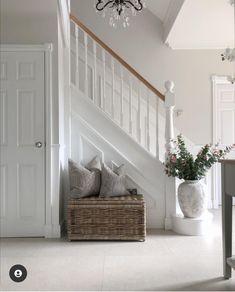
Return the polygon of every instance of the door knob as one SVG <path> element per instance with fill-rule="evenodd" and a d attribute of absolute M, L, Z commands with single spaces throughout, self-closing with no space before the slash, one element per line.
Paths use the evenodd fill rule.
<path fill-rule="evenodd" d="M 38 148 L 42 148 L 42 142 L 39 141 L 35 143 L 35 146 Z"/>

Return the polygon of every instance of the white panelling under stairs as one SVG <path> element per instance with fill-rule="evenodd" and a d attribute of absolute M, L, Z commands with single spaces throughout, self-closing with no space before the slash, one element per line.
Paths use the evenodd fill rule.
<path fill-rule="evenodd" d="M 156 158 L 139 145 L 104 114 L 96 108 L 92 102 L 84 96 L 82 92 L 78 92 L 73 86 L 72 91 L 71 106 L 72 110 L 71 121 L 71 146 L 72 144 L 71 153 L 72 159 L 85 163 L 98 154 L 103 161 L 112 167 L 112 164 L 119 165 L 124 163 L 126 165 L 127 183 L 129 188 L 137 188 L 139 193 L 144 193 L 147 207 L 147 224 L 148 228 L 162 228 L 164 225 L 165 210 L 164 195 L 164 174 L 162 162 L 156 160 Z"/>

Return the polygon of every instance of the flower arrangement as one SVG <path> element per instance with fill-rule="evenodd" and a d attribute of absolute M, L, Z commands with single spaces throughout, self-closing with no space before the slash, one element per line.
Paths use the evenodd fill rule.
<path fill-rule="evenodd" d="M 224 157 L 231 151 L 232 147 L 228 147 L 224 150 L 217 149 L 208 144 L 201 148 L 201 149 L 194 159 L 193 155 L 188 151 L 182 136 L 183 135 L 178 135 L 176 139 L 173 142 L 175 146 L 172 152 L 169 152 L 165 165 L 165 172 L 168 176 L 177 177 L 180 179 L 189 180 L 200 180 L 205 177 L 207 171 L 211 168 L 213 164 L 217 162 Z"/>

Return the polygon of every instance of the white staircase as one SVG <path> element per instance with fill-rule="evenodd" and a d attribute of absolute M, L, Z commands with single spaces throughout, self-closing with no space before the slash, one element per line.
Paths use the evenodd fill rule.
<path fill-rule="evenodd" d="M 176 214 L 176 184 L 174 179 L 165 177 L 163 163 L 166 151 L 172 149 L 171 140 L 174 136 L 173 117 L 174 100 L 173 83 L 166 82 L 166 92 L 164 96 L 131 67 L 73 16 L 71 16 L 71 97 L 70 105 L 71 111 L 71 142 L 71 156 L 73 160 L 86 162 L 97 154 L 110 166 L 125 163 L 129 187 L 137 187 L 138 191 L 144 193 L 147 204 L 147 228 L 171 228 L 171 216 Z"/>

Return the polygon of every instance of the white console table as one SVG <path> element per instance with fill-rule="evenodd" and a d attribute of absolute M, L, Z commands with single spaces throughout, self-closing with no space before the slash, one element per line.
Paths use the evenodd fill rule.
<path fill-rule="evenodd" d="M 222 226 L 223 248 L 223 268 L 224 278 L 228 279 L 231 278 L 232 272 L 232 268 L 235 269 L 235 256 L 232 256 L 232 206 L 233 198 L 235 195 L 235 160 L 230 160 L 226 159 L 220 161 L 222 166 Z"/>

